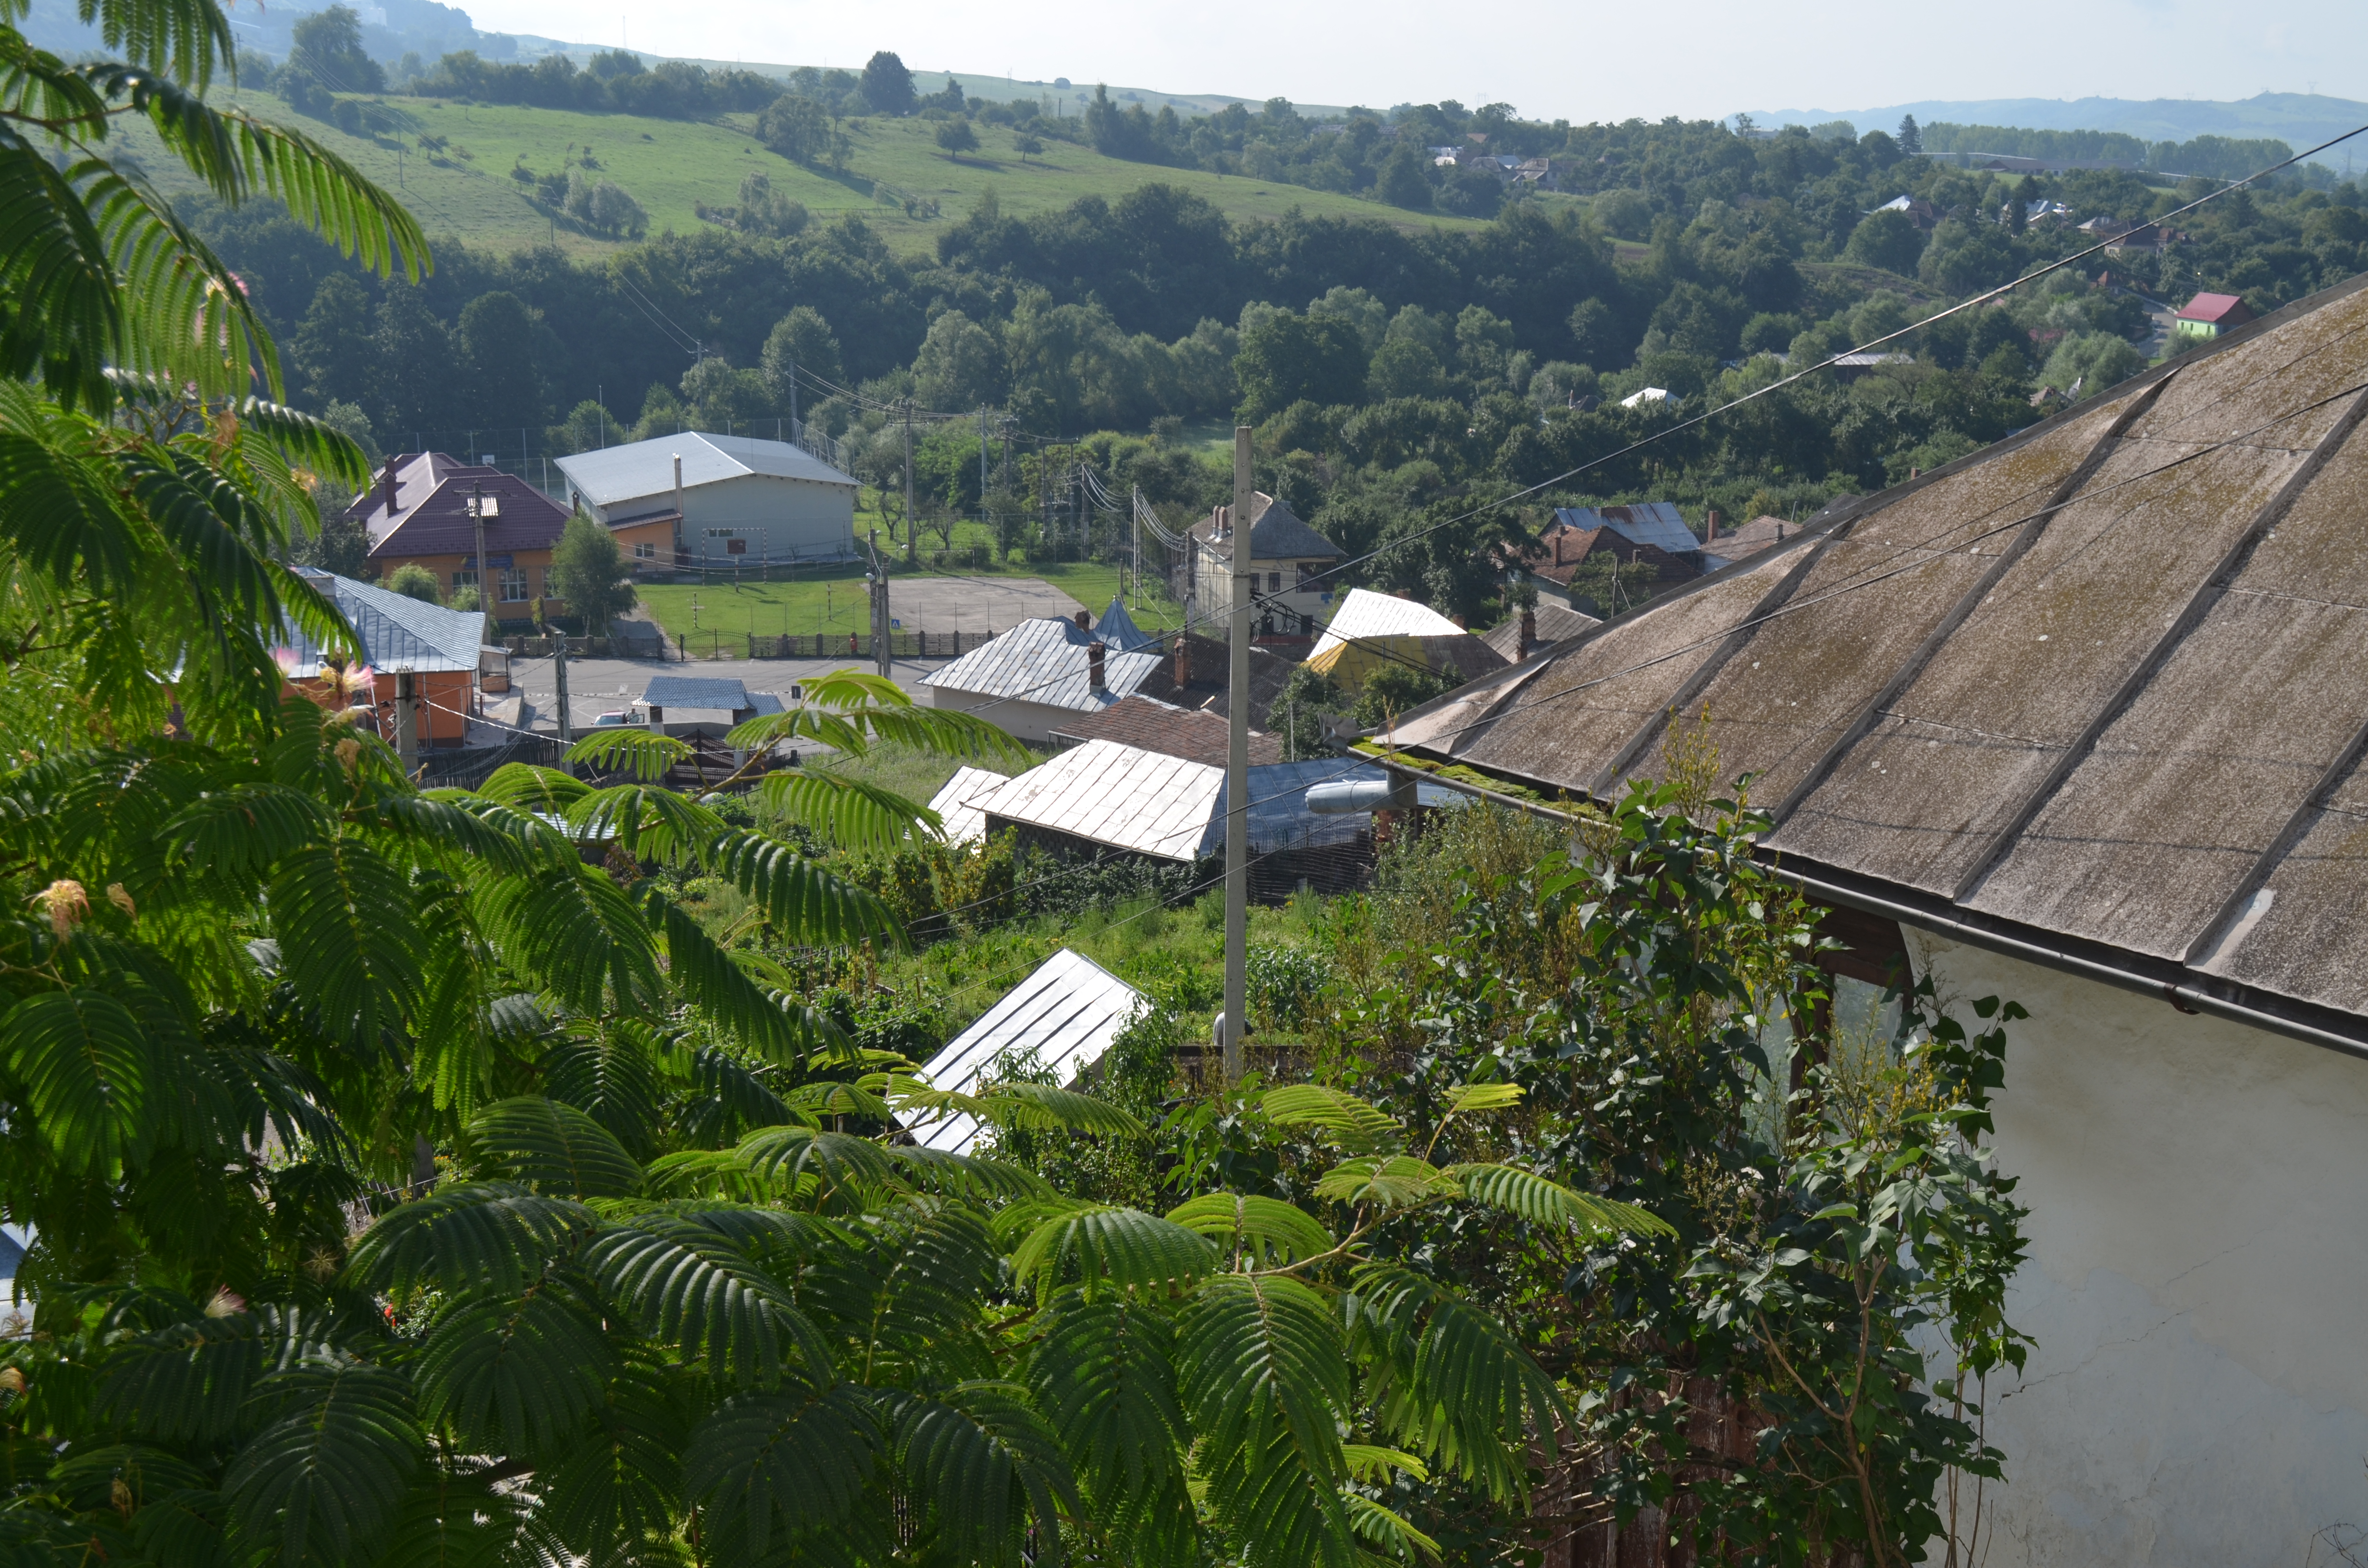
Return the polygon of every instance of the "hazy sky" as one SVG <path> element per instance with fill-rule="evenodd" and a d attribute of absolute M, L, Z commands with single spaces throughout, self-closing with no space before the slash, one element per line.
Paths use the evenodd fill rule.
<path fill-rule="evenodd" d="M 920 0 L 892 6 L 720 0 L 655 6 L 611 0 L 607 9 L 559 0 L 458 0 L 481 28 L 530 33 L 666 54 L 848 66 L 892 48 L 913 68 L 982 72 L 1308 102 L 1506 101 L 1535 119 L 1713 118 L 1747 108 L 1846 108 L 1930 99 L 2081 97 L 2241 98 L 2269 89 L 2368 98 L 2368 38 L 2358 0 L 2298 0 L 2261 12 L 2197 0 L 2006 0 L 1941 8 L 1905 0 L 1819 0 L 1808 6 L 1747 0 L 1474 7 L 1403 0 L 1311 3 L 1041 0 L 1019 6 Z"/>

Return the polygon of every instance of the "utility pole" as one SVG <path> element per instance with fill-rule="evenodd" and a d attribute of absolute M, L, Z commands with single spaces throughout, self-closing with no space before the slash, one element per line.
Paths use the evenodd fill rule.
<path fill-rule="evenodd" d="M 878 529 L 874 528 L 870 532 L 870 550 L 874 566 L 871 584 L 871 626 L 876 671 L 883 679 L 891 676 L 891 651 L 888 645 L 888 631 L 890 622 L 888 578 L 877 549 Z"/>
<path fill-rule="evenodd" d="M 917 532 L 914 506 L 914 487 L 912 460 L 912 426 L 913 402 L 908 396 L 904 402 L 904 435 L 903 439 L 905 498 L 905 518 L 907 533 L 907 566 L 917 566 Z M 883 574 L 882 580 L 883 596 L 886 579 Z"/>
<path fill-rule="evenodd" d="M 788 386 L 791 430 L 793 441 L 802 434 L 798 417 L 797 398 L 796 368 L 794 361 L 788 363 Z"/>
<path fill-rule="evenodd" d="M 408 669 L 396 674 L 395 726 L 396 750 L 406 776 L 415 774 L 418 766 L 419 744 L 416 676 Z"/>
<path fill-rule="evenodd" d="M 473 545 L 475 552 L 472 564 L 474 572 L 481 615 L 490 618 L 494 602 L 489 595 L 484 515 L 484 501 L 482 483 L 473 483 L 469 508 L 473 528 Z"/>
<path fill-rule="evenodd" d="M 980 461 L 981 509 L 984 517 L 988 485 L 988 463 L 987 409 L 982 404 L 978 414 L 978 429 L 980 448 Z"/>
<path fill-rule="evenodd" d="M 572 744 L 573 736 L 567 666 L 567 642 L 563 629 L 555 641 L 554 668 L 556 717 L 559 740 L 563 749 Z"/>
<path fill-rule="evenodd" d="M 1251 476 L 1251 428 L 1237 425 L 1235 437 L 1234 494 L 1228 530 L 1232 559 L 1227 796 L 1223 1057 L 1226 1082 L 1238 1082 L 1244 1072 L 1244 1042 L 1247 1033 L 1247 898 L 1248 887 L 1248 744 L 1250 671 L 1250 616 L 1255 581 L 1250 550 Z"/>

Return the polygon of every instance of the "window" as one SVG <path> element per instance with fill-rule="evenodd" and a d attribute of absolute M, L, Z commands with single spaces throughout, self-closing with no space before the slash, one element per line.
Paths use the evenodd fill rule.
<path fill-rule="evenodd" d="M 504 602 L 523 602 L 529 597 L 527 571 L 522 566 L 500 568 L 497 582 L 500 600 Z"/>
<path fill-rule="evenodd" d="M 743 555 L 746 553 L 747 540 L 740 538 L 731 538 L 726 542 L 726 551 L 728 555 Z"/>
<path fill-rule="evenodd" d="M 1299 562 L 1296 569 L 1295 588 L 1299 591 L 1309 591 L 1313 585 L 1311 580 L 1320 569 L 1317 563 L 1308 562 Z"/>
<path fill-rule="evenodd" d="M 1281 574 L 1279 571 L 1268 574 L 1268 592 L 1281 592 L 1282 585 Z"/>
<path fill-rule="evenodd" d="M 472 570 L 455 570 L 451 575 L 451 585 L 456 590 L 465 587 L 474 587 L 477 582 L 477 574 Z"/>
<path fill-rule="evenodd" d="M 1298 618 L 1299 625 L 1299 635 L 1304 636 L 1312 636 L 1315 631 L 1314 615 L 1302 613 Z"/>
<path fill-rule="evenodd" d="M 656 555 L 656 547 L 654 541 L 636 541 L 632 547 L 633 557 L 638 560 L 654 560 Z"/>

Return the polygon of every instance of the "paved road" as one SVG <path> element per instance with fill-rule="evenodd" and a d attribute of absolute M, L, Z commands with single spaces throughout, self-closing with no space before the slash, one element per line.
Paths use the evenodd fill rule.
<path fill-rule="evenodd" d="M 577 730 L 590 726 L 601 713 L 621 710 L 640 696 L 652 676 L 660 675 L 738 679 L 752 692 L 770 692 L 786 699 L 792 684 L 840 669 L 856 668 L 870 674 L 874 666 L 867 660 L 695 660 L 686 663 L 673 661 L 577 658 L 569 660 L 570 710 Z M 523 727 L 555 730 L 555 681 L 552 658 L 513 658 L 509 661 L 514 695 L 524 695 Z M 928 661 L 898 660 L 892 665 L 892 678 L 917 698 L 923 695 L 914 685 L 916 678 L 949 661 L 932 659 Z"/>

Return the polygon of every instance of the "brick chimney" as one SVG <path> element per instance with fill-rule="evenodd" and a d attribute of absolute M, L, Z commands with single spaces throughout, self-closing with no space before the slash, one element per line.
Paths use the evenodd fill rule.
<path fill-rule="evenodd" d="M 1525 607 L 1521 609 L 1520 619 L 1517 663 L 1529 657 L 1537 642 L 1536 620 L 1534 607 Z"/>
<path fill-rule="evenodd" d="M 1074 620 L 1077 629 L 1081 631 L 1089 631 L 1091 626 L 1089 612 L 1082 608 L 1074 615 Z"/>
<path fill-rule="evenodd" d="M 397 498 L 397 466 L 395 457 L 390 456 L 387 460 L 383 477 L 386 506 L 391 521 L 395 509 Z"/>
<path fill-rule="evenodd" d="M 1105 645 L 1099 641 L 1088 645 L 1088 674 L 1090 689 L 1099 693 L 1106 690 L 1105 659 L 1106 652 Z"/>
<path fill-rule="evenodd" d="M 1716 540 L 1718 534 L 1719 514 L 1715 509 L 1707 511 L 1705 538 L 1706 542 Z"/>
<path fill-rule="evenodd" d="M 1179 687 L 1189 687 L 1192 679 L 1192 657 L 1189 637 L 1180 634 L 1174 642 L 1174 682 Z"/>

